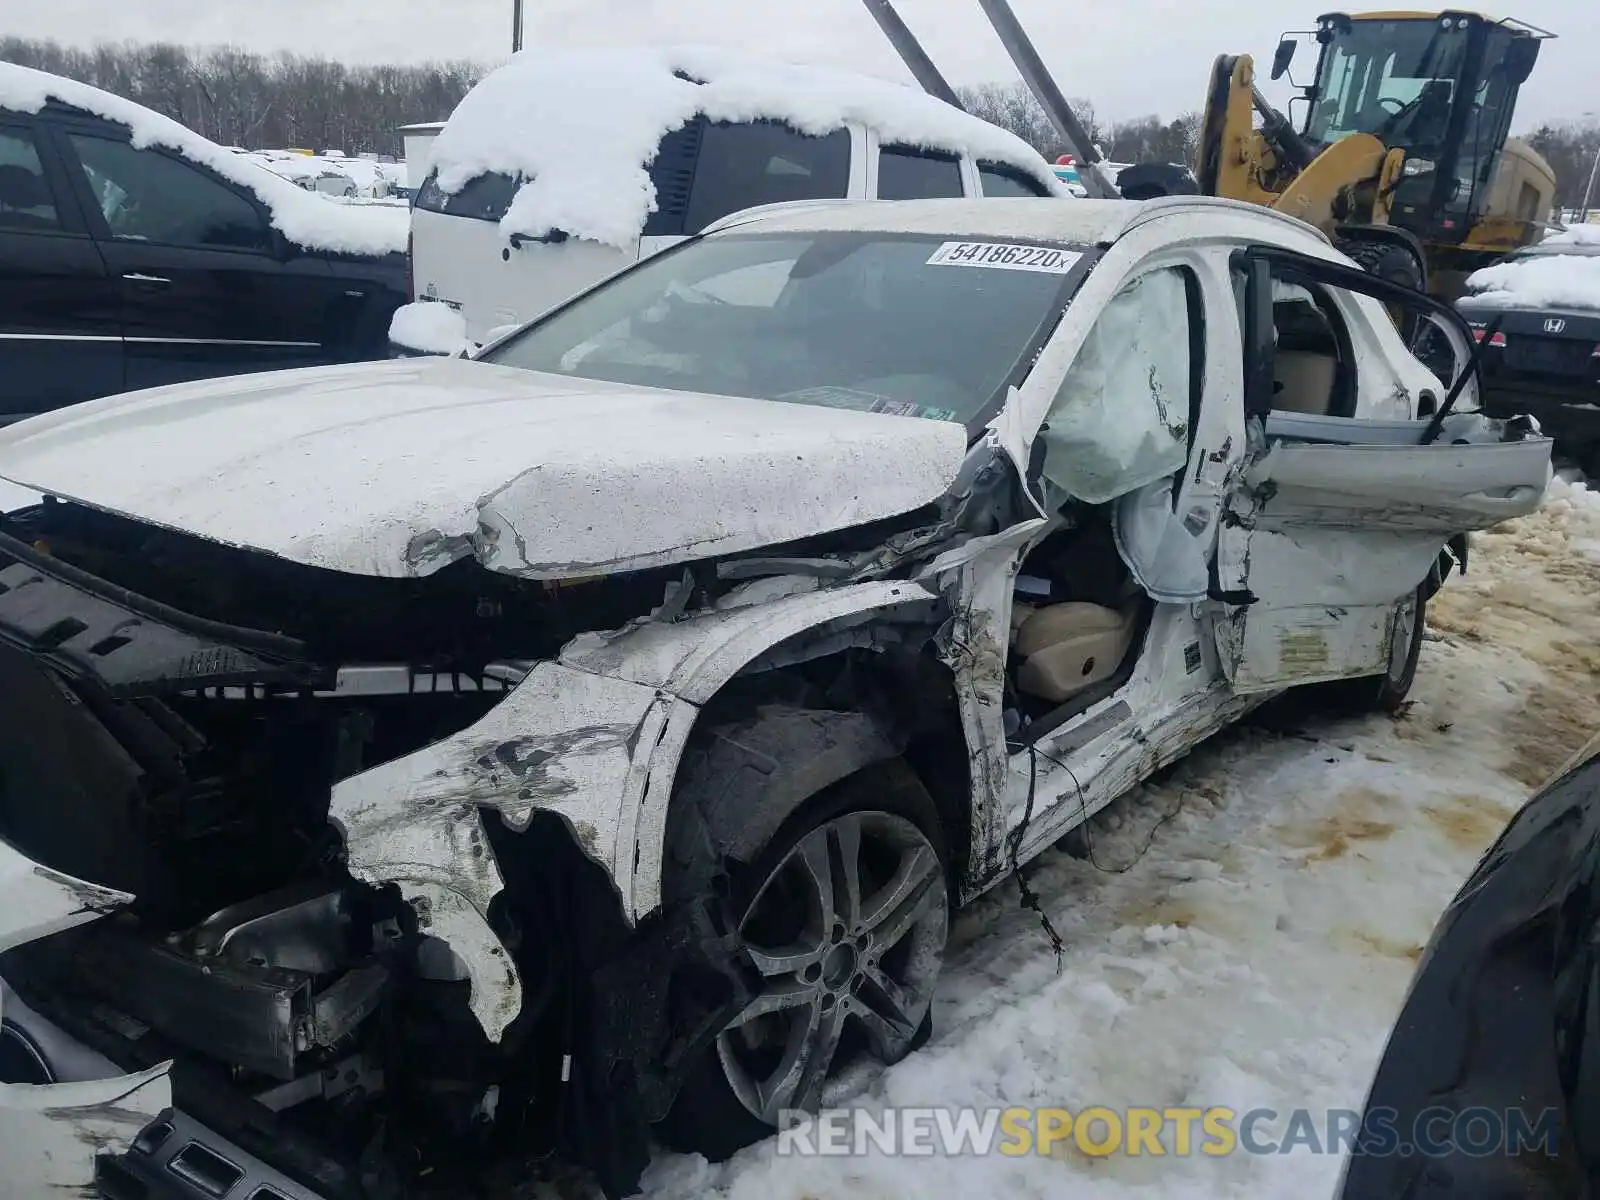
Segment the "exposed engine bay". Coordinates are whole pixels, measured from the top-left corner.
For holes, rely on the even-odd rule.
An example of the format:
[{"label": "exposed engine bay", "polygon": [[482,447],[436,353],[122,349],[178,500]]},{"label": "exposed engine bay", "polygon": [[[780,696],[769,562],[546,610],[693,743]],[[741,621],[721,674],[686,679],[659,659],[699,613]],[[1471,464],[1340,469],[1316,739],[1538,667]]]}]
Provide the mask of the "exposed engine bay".
[{"label": "exposed engine bay", "polygon": [[[613,1191],[643,1164],[643,1123],[661,1114],[619,1106],[597,1133],[591,1096],[608,1088],[620,1057],[660,1057],[665,1026],[637,1019],[641,989],[663,991],[672,972],[648,948],[670,942],[691,957],[717,937],[671,938],[661,927],[705,915],[666,915],[653,928],[627,929],[605,873],[585,858],[558,817],[542,814],[520,835],[487,821],[490,847],[506,866],[507,890],[496,902],[496,931],[526,981],[521,1015],[494,1045],[470,1013],[463,964],[398,891],[352,880],[328,805],[333,783],[471,726],[526,674],[526,660],[550,656],[576,634],[647,615],[680,572],[645,572],[566,585],[516,581],[464,562],[425,581],[336,576],[56,502],[3,527],[0,602],[10,644],[0,644],[0,838],[38,863],[134,895],[127,909],[0,955],[0,972],[30,1006],[129,1071],[174,1059],[175,1102],[205,1114],[239,1145],[269,1145],[295,1176],[327,1196],[410,1196],[405,1180],[423,1171],[444,1182],[452,1165],[503,1147],[590,1162]],[[712,1004],[731,997],[710,972]],[[636,1143],[618,1155],[611,1134]]]}]

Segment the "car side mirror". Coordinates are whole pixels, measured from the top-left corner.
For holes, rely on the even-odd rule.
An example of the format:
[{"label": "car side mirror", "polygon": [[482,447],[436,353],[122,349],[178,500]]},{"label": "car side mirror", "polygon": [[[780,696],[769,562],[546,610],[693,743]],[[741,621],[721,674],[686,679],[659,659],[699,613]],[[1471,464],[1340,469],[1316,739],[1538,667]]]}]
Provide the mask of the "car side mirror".
[{"label": "car side mirror", "polygon": [[1294,37],[1283,37],[1278,45],[1274,55],[1270,73],[1270,78],[1275,81],[1282,77],[1288,70],[1297,50],[1298,42]]},{"label": "car side mirror", "polygon": [[301,252],[300,247],[285,236],[280,230],[273,228],[270,232],[272,256],[281,261],[288,261],[297,256]]}]

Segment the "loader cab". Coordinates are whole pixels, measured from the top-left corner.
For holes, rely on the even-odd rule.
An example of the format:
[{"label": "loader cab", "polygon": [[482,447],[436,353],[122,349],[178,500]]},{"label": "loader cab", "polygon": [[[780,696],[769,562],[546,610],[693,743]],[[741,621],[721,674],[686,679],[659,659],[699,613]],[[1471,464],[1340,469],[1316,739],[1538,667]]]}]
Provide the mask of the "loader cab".
[{"label": "loader cab", "polygon": [[[1321,49],[1313,82],[1304,89],[1309,104],[1301,133],[1312,147],[1327,147],[1353,133],[1367,133],[1405,152],[1404,172],[1392,202],[1390,220],[1435,245],[1454,246],[1466,241],[1490,208],[1519,88],[1532,71],[1542,39],[1552,35],[1511,20],[1495,21],[1473,13],[1450,10],[1438,13],[1327,14],[1319,18],[1314,36]],[[1274,61],[1274,77],[1283,74],[1292,55],[1287,38]]]}]

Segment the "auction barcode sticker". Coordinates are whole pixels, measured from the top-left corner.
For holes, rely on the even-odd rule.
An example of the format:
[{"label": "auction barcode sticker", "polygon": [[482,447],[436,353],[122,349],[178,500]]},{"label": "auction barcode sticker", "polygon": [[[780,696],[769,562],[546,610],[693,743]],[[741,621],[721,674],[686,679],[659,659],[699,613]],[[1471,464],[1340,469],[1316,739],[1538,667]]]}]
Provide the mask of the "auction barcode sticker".
[{"label": "auction barcode sticker", "polygon": [[940,245],[927,261],[926,265],[979,267],[992,269],[1029,271],[1054,274],[1066,274],[1082,257],[1081,253],[1050,247],[1031,245],[987,242],[949,241]]}]

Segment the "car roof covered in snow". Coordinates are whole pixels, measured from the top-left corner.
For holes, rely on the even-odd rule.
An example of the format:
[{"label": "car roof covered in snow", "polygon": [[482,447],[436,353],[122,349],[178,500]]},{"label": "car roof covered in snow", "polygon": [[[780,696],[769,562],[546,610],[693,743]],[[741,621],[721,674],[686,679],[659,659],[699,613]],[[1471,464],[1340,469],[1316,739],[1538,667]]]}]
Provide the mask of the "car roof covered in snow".
[{"label": "car roof covered in snow", "polygon": [[439,186],[448,195],[485,172],[519,175],[526,179],[501,221],[502,232],[539,236],[557,227],[575,236],[618,246],[631,245],[657,202],[647,169],[664,135],[701,115],[712,121],[781,120],[802,133],[821,136],[850,123],[871,128],[885,141],[944,151],[1014,166],[1063,198],[1069,194],[1042,157],[1018,137],[910,87],[875,78],[739,55],[719,48],[687,47],[522,51],[472,89],[450,117],[429,150]]},{"label": "car roof covered in snow", "polygon": [[169,149],[253,193],[270,212],[272,224],[291,242],[313,251],[365,255],[406,251],[410,215],[403,210],[348,206],[303,190],[250,159],[214,143],[164,115],[87,84],[0,61],[0,109],[37,114],[53,102],[129,127],[134,148],[157,146]]}]

